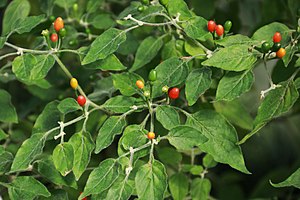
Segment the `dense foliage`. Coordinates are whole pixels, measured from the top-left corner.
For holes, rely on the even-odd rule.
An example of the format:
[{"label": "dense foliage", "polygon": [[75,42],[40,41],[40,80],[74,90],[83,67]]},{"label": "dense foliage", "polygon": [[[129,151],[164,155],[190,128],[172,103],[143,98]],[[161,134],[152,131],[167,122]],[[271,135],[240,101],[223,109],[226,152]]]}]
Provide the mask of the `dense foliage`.
[{"label": "dense foliage", "polygon": [[[7,1],[1,0],[2,15],[2,31],[0,42],[0,197],[13,200],[46,199],[90,199],[125,200],[130,199],[153,200],[172,199],[179,200],[186,199],[201,200],[218,198],[222,199],[267,198],[275,197],[295,199],[300,196],[294,189],[300,189],[300,169],[296,158],[299,154],[290,155],[286,149],[295,149],[294,144],[299,144],[299,132],[300,46],[299,42],[300,34],[300,2],[296,0],[282,1],[264,1],[277,6],[271,7],[281,18],[275,18],[285,23],[273,19],[272,11],[262,16],[272,20],[252,25],[255,29],[250,36],[234,33],[239,27],[236,13],[225,13],[228,7],[209,0],[203,2],[178,0],[143,0],[139,1],[91,0],[86,1],[66,0],[41,0],[37,1],[19,0]],[[266,171],[263,167],[271,156],[287,165],[285,169],[271,171],[274,163],[270,162]],[[227,4],[251,10],[250,4],[231,1]],[[286,143],[267,142],[279,137],[277,130],[283,133]],[[283,5],[288,9],[280,13],[275,9]],[[267,144],[276,149],[271,153]],[[271,175],[264,176],[268,169]],[[285,157],[291,159],[284,163]]]}]

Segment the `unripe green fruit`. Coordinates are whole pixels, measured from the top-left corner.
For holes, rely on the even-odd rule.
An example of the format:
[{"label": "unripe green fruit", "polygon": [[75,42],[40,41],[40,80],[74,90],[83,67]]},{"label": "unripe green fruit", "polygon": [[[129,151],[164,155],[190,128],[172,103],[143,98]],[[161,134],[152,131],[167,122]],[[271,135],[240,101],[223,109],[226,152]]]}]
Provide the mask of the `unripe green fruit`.
[{"label": "unripe green fruit", "polygon": [[49,19],[52,23],[53,22],[55,21],[56,17],[52,15],[49,17]]},{"label": "unripe green fruit", "polygon": [[144,96],[148,98],[150,97],[150,92],[148,91],[144,91]]},{"label": "unripe green fruit", "polygon": [[166,6],[168,4],[169,0],[159,0],[159,3],[162,5]]},{"label": "unripe green fruit", "polygon": [[152,69],[154,70],[151,70],[148,76],[148,79],[151,81],[156,81],[157,77],[157,73],[156,70]]},{"label": "unripe green fruit", "polygon": [[149,0],[141,0],[142,3],[148,5],[149,4]]},{"label": "unripe green fruit", "polygon": [[86,28],[85,31],[88,35],[89,34],[91,33],[91,30],[88,28]]},{"label": "unripe green fruit", "polygon": [[65,28],[62,28],[59,32],[59,36],[63,38],[64,37],[65,37],[67,32]]},{"label": "unripe green fruit", "polygon": [[269,42],[264,42],[261,47],[261,49],[263,53],[267,53],[271,48],[271,46]]},{"label": "unripe green fruit", "polygon": [[48,37],[50,33],[49,33],[48,29],[44,29],[46,30],[43,30],[41,34],[46,37]]},{"label": "unripe green fruit", "polygon": [[141,5],[136,9],[140,12],[143,12],[147,7],[143,5]]},{"label": "unripe green fruit", "polygon": [[74,4],[73,5],[73,11],[76,12],[78,11],[78,4],[76,3]]},{"label": "unripe green fruit", "polygon": [[272,47],[272,51],[275,52],[276,52],[281,48],[281,44],[279,43],[274,43]]},{"label": "unripe green fruit", "polygon": [[162,88],[162,92],[167,93],[168,93],[169,87],[167,86],[163,86]]},{"label": "unripe green fruit", "polygon": [[232,26],[232,22],[229,20],[227,20],[224,25],[225,32],[229,32]]}]

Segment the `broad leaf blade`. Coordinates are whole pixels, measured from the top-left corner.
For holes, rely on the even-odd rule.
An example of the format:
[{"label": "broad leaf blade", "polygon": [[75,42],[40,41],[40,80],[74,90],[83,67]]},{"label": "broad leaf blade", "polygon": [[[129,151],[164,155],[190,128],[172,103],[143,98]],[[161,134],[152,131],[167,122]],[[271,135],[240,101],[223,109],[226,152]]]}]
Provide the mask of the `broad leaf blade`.
[{"label": "broad leaf blade", "polygon": [[4,90],[0,89],[0,121],[5,122],[17,123],[18,121],[18,117],[15,108],[12,104],[11,101],[11,97],[9,93]]},{"label": "broad leaf blade", "polygon": [[74,98],[67,98],[63,100],[58,104],[58,106],[57,107],[59,111],[63,114],[67,114],[78,110],[82,110],[82,108],[77,102]]},{"label": "broad leaf blade", "polygon": [[156,117],[157,119],[163,126],[165,128],[168,130],[172,129],[172,128],[181,124],[180,119],[180,117],[178,113],[173,107],[169,106],[158,106],[156,112]]},{"label": "broad leaf blade", "polygon": [[202,65],[208,66],[212,66],[218,68],[231,71],[241,71],[249,69],[253,66],[257,59],[255,55],[253,55],[253,53],[248,50],[249,46],[247,45],[234,45],[221,49],[215,53],[208,59],[203,62],[202,61]]},{"label": "broad leaf blade", "polygon": [[125,116],[111,116],[106,120],[100,129],[96,140],[96,144],[95,153],[97,154],[107,147],[112,143],[115,136],[121,133],[123,129],[126,125],[126,121],[124,117]]},{"label": "broad leaf blade", "polygon": [[181,126],[177,126],[171,129],[169,134],[167,136],[168,141],[169,139],[170,144],[177,148],[179,150],[187,150],[191,149],[195,146],[199,146],[203,144],[207,141],[207,137],[197,129],[190,126],[184,125],[179,125]]},{"label": "broad leaf blade", "polygon": [[277,187],[287,187],[292,186],[297,188],[300,189],[300,168],[298,169],[285,180],[282,182],[276,184],[271,182],[272,186]]},{"label": "broad leaf blade", "polygon": [[58,145],[57,145],[53,152],[53,158],[54,164],[57,170],[64,176],[65,176],[70,173],[73,167],[74,156],[74,152],[73,147],[71,144],[67,143],[62,143]]},{"label": "broad leaf blade", "polygon": [[85,65],[100,59],[104,59],[108,56],[116,51],[121,43],[123,43],[126,39],[126,31],[120,30],[114,28],[110,28],[95,39],[91,45],[91,46],[87,54],[84,58],[81,65]]},{"label": "broad leaf blade", "polygon": [[191,106],[194,104],[195,104],[199,97],[200,96],[208,89],[209,89],[212,82],[211,75],[212,77],[212,73],[210,69],[205,67],[203,68],[192,70],[188,77],[186,81],[186,85],[185,92],[186,96],[189,106]]},{"label": "broad leaf blade", "polygon": [[158,38],[155,38],[151,36],[147,38],[140,44],[135,57],[134,63],[131,69],[129,70],[132,72],[142,67],[148,63],[155,57],[162,46],[163,44],[162,37]]},{"label": "broad leaf blade", "polygon": [[128,200],[133,192],[133,185],[132,181],[128,180],[128,178],[125,178],[125,175],[120,175],[117,180],[113,183],[108,191],[108,192],[105,199],[108,200]]},{"label": "broad leaf blade", "polygon": [[132,105],[133,107],[135,104],[136,98],[124,96],[119,95],[111,98],[105,102],[102,106],[105,109],[111,112],[116,113],[124,113],[132,109]]},{"label": "broad leaf blade", "polygon": [[191,192],[192,200],[207,200],[209,197],[210,192],[211,188],[211,184],[210,180],[205,178],[204,179],[198,178],[194,178],[191,185]]},{"label": "broad leaf blade", "polygon": [[34,28],[45,20],[45,15],[41,15],[37,16],[31,16],[27,17],[24,19],[20,19],[14,24],[13,31],[19,33],[17,34],[21,34],[29,32]]},{"label": "broad leaf blade", "polygon": [[126,68],[117,57],[113,54],[110,55],[102,60],[98,60],[89,64],[83,66],[89,69],[100,69],[106,71],[108,70],[113,71],[121,71],[126,69]]},{"label": "broad leaf blade", "polygon": [[141,80],[143,81],[142,77],[134,73],[133,73],[125,72],[127,73],[115,74],[112,75],[113,79],[113,83],[115,88],[119,90],[120,90],[121,93],[126,96],[130,96],[137,93],[141,93],[140,89],[136,86],[136,82],[137,80]]},{"label": "broad leaf blade", "polygon": [[38,196],[42,196],[47,197],[51,196],[51,195],[45,186],[41,183],[32,177],[28,176],[19,176],[13,181],[8,189],[8,191],[10,199],[15,200],[23,199],[26,200],[33,199]]},{"label": "broad leaf blade", "polygon": [[101,193],[112,185],[119,175],[118,171],[118,167],[116,165],[116,160],[112,159],[107,159],[103,161],[102,161],[98,167],[93,170],[90,174],[83,192],[80,196],[79,199],[81,199],[92,194],[97,194]]},{"label": "broad leaf blade", "polygon": [[79,179],[85,170],[89,163],[92,151],[93,151],[95,145],[92,138],[91,137],[90,133],[86,132],[78,132],[71,137],[68,142],[70,144],[73,146],[74,154],[73,172],[76,178],[76,180],[80,180]]},{"label": "broad leaf blade", "polygon": [[226,121],[222,116],[213,111],[209,110],[202,110],[196,113],[187,115],[187,125],[192,126],[198,129],[204,136],[208,138],[207,142],[199,145],[200,149],[205,152],[211,154],[217,162],[229,164],[232,167],[242,172],[250,174],[246,167],[240,147],[236,144],[238,139],[236,131],[233,126]]},{"label": "broad leaf blade", "polygon": [[250,69],[251,70],[247,70],[240,72],[228,72],[220,81],[217,89],[216,98],[217,102],[219,100],[231,101],[237,98],[244,93],[250,90],[254,81],[254,76],[252,70]]},{"label": "broad leaf blade", "polygon": [[169,185],[170,191],[174,200],[184,200],[188,193],[189,189],[189,181],[187,177],[182,173],[177,173],[173,175],[172,175],[169,180]]},{"label": "broad leaf blade", "polygon": [[138,196],[140,200],[159,199],[163,199],[164,193],[166,191],[167,187],[167,176],[165,168],[163,164],[162,164],[158,161],[154,160],[152,164],[148,163],[139,168],[139,169],[136,175],[135,180],[136,191]]}]

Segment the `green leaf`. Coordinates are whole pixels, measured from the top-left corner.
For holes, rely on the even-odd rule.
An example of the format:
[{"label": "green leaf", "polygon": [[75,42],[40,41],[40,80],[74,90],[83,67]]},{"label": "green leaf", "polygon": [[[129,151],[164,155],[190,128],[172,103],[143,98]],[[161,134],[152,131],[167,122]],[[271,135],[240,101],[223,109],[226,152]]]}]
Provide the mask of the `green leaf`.
[{"label": "green leaf", "polygon": [[162,124],[165,129],[169,130],[176,126],[180,125],[181,124],[180,119],[180,117],[178,113],[173,107],[169,106],[158,106],[156,112],[156,117],[158,121]]},{"label": "green leaf", "polygon": [[33,199],[38,196],[42,196],[47,197],[51,196],[51,194],[44,185],[32,177],[28,176],[18,176],[17,178],[13,180],[13,181],[8,189],[9,196],[11,200],[21,200],[19,199],[25,200],[29,200]]},{"label": "green leaf", "polygon": [[182,157],[181,153],[178,152],[175,148],[171,147],[164,147],[156,149],[157,153],[157,154],[159,158],[163,164],[168,164],[177,167],[180,162],[182,161]]},{"label": "green leaf", "polygon": [[134,63],[131,69],[129,70],[132,72],[138,69],[139,69],[150,62],[157,54],[161,48],[163,44],[163,42],[162,37],[156,38],[149,36],[142,42],[137,50],[137,52],[135,58]]},{"label": "green leaf", "polygon": [[295,53],[296,51],[297,53],[297,47],[296,49],[295,45],[292,45],[290,44],[285,47],[286,53],[284,57],[282,58],[283,64],[284,62],[285,67],[288,67],[289,64],[292,60]]},{"label": "green leaf", "polygon": [[56,189],[54,190],[50,190],[51,194],[51,196],[49,197],[39,197],[38,200],[69,200],[68,194],[67,191],[66,191],[62,189]]},{"label": "green leaf", "polygon": [[179,150],[187,150],[191,149],[195,146],[199,146],[207,141],[207,137],[197,129],[190,126],[185,125],[181,125],[173,128],[172,128],[167,136],[168,141],[169,139],[170,144],[177,148]]},{"label": "green leaf", "polygon": [[113,20],[111,15],[106,13],[104,14],[99,14],[93,17],[91,18],[93,19],[88,19],[88,22],[93,26],[98,29],[105,29],[105,30],[110,28],[114,26],[115,25],[115,21]]},{"label": "green leaf", "polygon": [[81,199],[92,194],[97,194],[102,193],[102,192],[110,187],[118,177],[119,175],[118,171],[118,167],[116,165],[116,160],[110,158],[101,162],[99,166],[93,170],[90,174],[83,192],[78,199]]},{"label": "green leaf", "polygon": [[204,41],[208,39],[212,38],[212,37],[211,33],[207,31],[207,20],[201,17],[197,16],[187,21],[183,24],[184,30],[188,36],[194,39],[201,40],[199,41]]},{"label": "green leaf", "polygon": [[95,145],[90,133],[86,132],[78,132],[71,137],[68,142],[70,144],[73,146],[74,154],[73,172],[76,178],[76,180],[80,180],[79,179],[85,170],[89,163],[92,151],[93,151]]},{"label": "green leaf", "polygon": [[6,9],[3,17],[2,26],[2,36],[6,36],[7,35],[12,31],[13,31],[13,26],[17,20],[18,21],[19,19],[23,19],[28,16],[28,15],[30,11],[30,5],[28,1],[26,0],[15,0],[11,2]]},{"label": "green leaf", "polygon": [[24,19],[19,19],[18,22],[17,20],[13,26],[13,32],[18,32],[16,33],[21,34],[29,32],[34,28],[44,21],[45,19],[45,15],[40,15],[38,16],[31,16],[27,17]]},{"label": "green leaf", "polygon": [[0,127],[0,141],[1,141],[7,138],[8,136]]},{"label": "green leaf", "polygon": [[300,189],[300,178],[299,180],[300,174],[300,168],[299,168],[285,180],[282,182],[276,184],[271,182],[270,182],[272,186],[277,187],[288,187],[292,186],[297,188]]},{"label": "green leaf", "polygon": [[136,98],[124,96],[118,95],[120,96],[116,96],[109,99],[102,105],[103,108],[111,112],[116,113],[125,113],[132,109],[132,106],[134,106],[136,101]]},{"label": "green leaf", "polygon": [[182,173],[177,173],[173,175],[172,175],[169,180],[169,185],[170,191],[174,200],[184,200],[188,193],[189,189],[189,181],[187,177]]},{"label": "green leaf", "polygon": [[36,81],[45,78],[48,72],[53,66],[55,64],[55,60],[51,54],[43,55],[24,54],[22,54],[24,55],[16,57],[12,63],[12,69],[18,79],[26,83],[27,84],[32,84]]},{"label": "green leaf", "polygon": [[251,130],[253,127],[253,120],[250,114],[249,113],[238,100],[233,100],[235,101],[218,101],[213,104],[216,111],[221,114],[232,123],[242,128],[247,130]]},{"label": "green leaf", "polygon": [[244,93],[248,92],[251,88],[254,81],[254,77],[253,73],[251,69],[240,72],[229,72],[225,74],[225,75],[220,81],[217,89],[216,98],[217,102],[219,100],[231,101],[237,98]]},{"label": "green leaf", "polygon": [[[41,114],[40,114],[36,120],[32,130],[32,134],[41,133],[45,133],[53,128],[57,127],[58,125],[58,121],[60,121],[60,112],[57,107],[58,105],[58,101],[55,101],[48,103]],[[59,131],[55,131],[51,133],[51,136],[56,134]]]},{"label": "green leaf", "polygon": [[184,43],[184,49],[189,55],[194,56],[195,56],[196,59],[204,59],[206,58],[206,54],[202,47],[201,47],[191,40],[186,40]]},{"label": "green leaf", "polygon": [[34,159],[42,153],[47,137],[48,136],[43,133],[38,133],[31,136],[31,137],[24,141],[20,148],[19,148],[15,157],[11,168],[11,172],[26,170]]},{"label": "green leaf", "polygon": [[[295,63],[295,67],[300,67],[300,58],[299,56]],[[0,44],[0,46],[1,46],[1,45]]]},{"label": "green leaf", "polygon": [[127,73],[116,74],[112,74],[114,87],[119,90],[120,90],[121,93],[126,96],[130,96],[137,93],[141,93],[140,89],[136,86],[136,82],[137,80],[141,80],[143,81],[142,77],[134,73],[133,73],[125,72]]},{"label": "green leaf", "polygon": [[212,168],[216,166],[217,164],[217,163],[210,154],[206,154],[203,158],[203,166],[206,168]]},{"label": "green leaf", "polygon": [[167,176],[165,168],[163,164],[156,160],[154,160],[152,164],[148,163],[140,167],[136,175],[135,180],[136,191],[139,198],[141,200],[157,199],[158,200],[163,199],[164,193],[166,191],[167,187]]},{"label": "green leaf", "polygon": [[299,96],[299,94],[293,81],[289,80],[284,82],[279,83],[280,87],[278,87],[275,89],[270,91],[264,99],[260,106],[259,106],[257,115],[254,121],[254,129],[243,138],[239,143],[240,144],[244,143],[247,140],[256,133],[267,124],[270,120],[278,117],[289,111],[297,100]]},{"label": "green leaf", "polygon": [[95,39],[91,45],[91,46],[87,54],[84,58],[81,65],[85,65],[100,59],[104,59],[108,56],[116,51],[121,43],[123,43],[126,39],[126,31],[119,30],[114,28],[110,28]]},{"label": "green leaf", "polygon": [[0,121],[5,122],[18,123],[18,117],[15,109],[11,102],[11,97],[9,93],[4,90],[0,89],[0,111],[1,115],[0,116]]},{"label": "green leaf", "polygon": [[7,40],[7,37],[0,37],[0,49],[3,48],[4,45]]},{"label": "green leaf", "polygon": [[273,22],[260,28],[253,34],[252,39],[259,41],[266,41],[270,43],[273,42],[272,39],[273,36],[275,32],[280,32],[282,36],[281,44],[284,46],[289,42],[290,38],[290,32],[291,32],[287,26],[281,23],[275,22]]},{"label": "green leaf", "polygon": [[261,41],[254,40],[246,36],[240,34],[236,34],[236,35],[227,36],[220,40],[215,40],[215,43],[225,47],[227,47],[235,45],[248,45],[250,47],[252,45],[257,45],[261,44]]},{"label": "green leaf", "polygon": [[257,59],[255,55],[248,51],[249,46],[247,45],[233,45],[228,47],[220,49],[220,50],[215,53],[208,59],[203,62],[202,61],[202,65],[209,66],[211,66],[231,71],[241,71],[246,70],[252,68],[253,64],[255,63]]},{"label": "green leaf", "polygon": [[70,173],[73,167],[74,157],[74,152],[73,147],[71,144],[67,143],[62,143],[58,145],[57,145],[55,149],[53,151],[53,161],[56,168],[63,176],[65,176]]},{"label": "green leaf", "polygon": [[120,175],[117,180],[113,183],[108,191],[108,192],[105,199],[108,200],[128,200],[133,192],[133,185],[132,181],[125,178],[125,175]]},{"label": "green leaf", "polygon": [[3,150],[4,151],[0,151],[0,174],[3,174],[9,171],[10,168],[13,161],[13,156],[10,152]]},{"label": "green leaf", "polygon": [[76,0],[55,0],[55,1],[54,3],[60,7],[63,8],[64,8],[67,12],[68,8],[72,7],[73,4],[76,3]]},{"label": "green leaf", "polygon": [[166,60],[172,57],[179,57],[181,56],[180,52],[176,49],[176,41],[175,39],[173,40],[173,39],[169,41],[170,42],[165,43],[161,53],[161,58],[162,60]]},{"label": "green leaf", "polygon": [[154,83],[153,88],[153,92],[152,97],[157,97],[161,95],[162,93],[162,87],[166,85],[169,87],[177,86],[178,85],[185,81],[186,78],[188,74],[188,68],[187,63],[180,59],[175,57],[172,57],[158,65],[156,68],[157,74],[157,79]]},{"label": "green leaf", "polygon": [[204,67],[202,68],[193,70],[189,75],[186,81],[186,85],[185,92],[189,107],[190,106],[194,105],[200,96],[208,89],[209,89],[212,82],[212,77],[211,79],[212,74],[211,70],[208,68]]},{"label": "green leaf", "polygon": [[300,89],[300,78],[296,78],[298,79],[295,79],[294,83],[296,88],[299,89]]},{"label": "green leaf", "polygon": [[113,141],[115,136],[121,134],[121,133],[123,129],[126,125],[126,121],[124,116],[111,116],[106,120],[100,129],[96,140],[96,144],[95,153],[97,154],[110,145]]},{"label": "green leaf", "polygon": [[174,17],[177,16],[178,13],[180,13],[180,18],[181,20],[185,20],[191,18],[192,16],[187,5],[184,0],[169,0],[166,6],[167,9],[170,15]]},{"label": "green leaf", "polygon": [[52,156],[46,156],[39,160],[34,163],[37,163],[37,171],[44,177],[53,183],[60,186],[69,186],[75,189],[77,189],[77,184],[75,179],[74,174],[71,173],[66,176],[62,176],[60,173],[55,167]]},{"label": "green leaf", "polygon": [[211,182],[207,179],[203,178],[205,179],[199,178],[194,178],[191,185],[191,192],[192,200],[205,200],[209,199],[209,196],[211,188]]},{"label": "green leaf", "polygon": [[67,114],[78,110],[83,110],[81,106],[79,106],[79,105],[75,99],[73,98],[67,98],[63,100],[58,104],[58,106],[57,107],[59,111],[63,114]]},{"label": "green leaf", "polygon": [[129,150],[131,146],[132,147],[135,148],[143,145],[147,143],[148,141],[146,135],[148,131],[144,129],[139,125],[130,125],[126,127],[120,140],[120,141],[122,145],[125,150]]},{"label": "green leaf", "polygon": [[237,141],[237,135],[236,131],[233,126],[226,121],[224,117],[215,112],[211,110],[202,110],[193,114],[184,113],[187,115],[187,124],[194,127],[206,137],[208,138],[208,141],[203,144],[200,144],[199,146],[201,150],[212,155],[215,161],[222,163],[228,164],[232,167],[242,172],[250,174],[246,167],[240,147],[236,145]]},{"label": "green leaf", "polygon": [[113,71],[121,71],[126,69],[126,68],[114,54],[111,54],[103,60],[98,60],[89,64],[85,65],[84,67],[91,69],[100,69],[106,71],[108,70]]}]

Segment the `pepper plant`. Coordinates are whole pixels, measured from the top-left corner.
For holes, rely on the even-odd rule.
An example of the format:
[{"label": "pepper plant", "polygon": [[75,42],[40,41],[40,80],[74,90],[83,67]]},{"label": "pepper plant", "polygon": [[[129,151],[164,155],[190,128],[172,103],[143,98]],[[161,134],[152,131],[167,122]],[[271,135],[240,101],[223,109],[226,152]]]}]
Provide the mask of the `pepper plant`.
[{"label": "pepper plant", "polygon": [[[0,193],[2,198],[15,200],[44,199],[100,199],[115,200],[140,199],[151,200],[174,199],[191,199],[195,200],[214,199],[214,177],[209,175],[214,168],[229,166],[238,173],[252,175],[244,159],[241,147],[257,133],[274,119],[295,111],[298,98],[300,62],[299,54],[300,22],[288,24],[273,22],[260,26],[250,37],[232,32],[235,22],[228,19],[222,24],[219,19],[207,19],[196,14],[184,0],[148,0],[136,1],[90,0],[86,1],[66,0],[29,1],[25,0],[14,0],[10,2],[0,1],[3,8],[2,31],[0,39],[0,79],[1,83],[0,96]],[[254,121],[239,99],[253,87],[255,75],[252,70],[265,67],[264,75],[269,83],[255,98],[261,100]],[[285,65],[288,76],[279,82],[274,80],[268,65],[271,61]],[[290,186],[300,188],[300,168],[280,183],[269,182],[274,187]],[[296,1],[289,1],[290,7],[300,6]],[[296,22],[300,16],[292,15]]]}]

